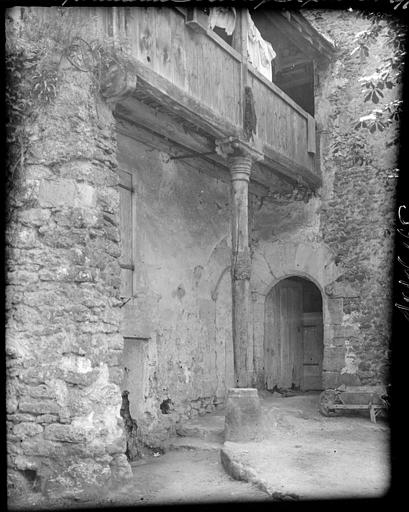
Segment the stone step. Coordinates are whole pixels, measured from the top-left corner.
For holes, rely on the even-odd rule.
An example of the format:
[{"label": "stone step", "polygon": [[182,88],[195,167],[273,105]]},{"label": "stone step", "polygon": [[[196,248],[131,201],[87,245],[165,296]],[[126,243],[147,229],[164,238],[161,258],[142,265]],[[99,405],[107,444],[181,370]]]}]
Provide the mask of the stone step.
[{"label": "stone step", "polygon": [[223,445],[223,441],[218,442],[212,441],[208,441],[200,438],[194,437],[185,436],[181,437],[172,438],[167,446],[167,451],[180,450],[193,450],[197,451],[201,450],[206,451],[219,451]]},{"label": "stone step", "polygon": [[181,437],[189,437],[202,439],[206,441],[220,443],[224,443],[224,416],[218,415],[209,415],[203,416],[182,424],[176,425],[176,433]]}]

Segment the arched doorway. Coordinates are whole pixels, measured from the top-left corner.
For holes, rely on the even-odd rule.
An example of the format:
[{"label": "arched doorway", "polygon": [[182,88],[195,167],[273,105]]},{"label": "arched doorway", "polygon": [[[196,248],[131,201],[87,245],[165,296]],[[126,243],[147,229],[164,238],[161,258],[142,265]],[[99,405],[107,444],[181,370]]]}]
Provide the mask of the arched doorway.
[{"label": "arched doorway", "polygon": [[311,280],[294,276],[283,279],[275,285],[266,297],[265,306],[264,349],[265,360],[264,371],[266,388],[271,390],[275,388],[292,389],[305,391],[322,389],[323,331],[322,298],[320,290]]}]

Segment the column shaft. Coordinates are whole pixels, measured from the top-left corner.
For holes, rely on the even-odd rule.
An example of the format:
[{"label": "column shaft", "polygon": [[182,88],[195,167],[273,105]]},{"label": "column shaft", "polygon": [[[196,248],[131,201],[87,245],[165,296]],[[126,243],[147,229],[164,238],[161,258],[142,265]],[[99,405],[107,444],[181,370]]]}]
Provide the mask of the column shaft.
[{"label": "column shaft", "polygon": [[247,387],[251,386],[250,378],[252,371],[252,362],[247,359],[249,339],[249,318],[250,308],[249,285],[251,264],[250,259],[248,239],[248,186],[251,170],[252,158],[247,155],[230,157],[229,162],[232,184],[232,262],[232,305],[233,339],[235,382],[236,387]]}]

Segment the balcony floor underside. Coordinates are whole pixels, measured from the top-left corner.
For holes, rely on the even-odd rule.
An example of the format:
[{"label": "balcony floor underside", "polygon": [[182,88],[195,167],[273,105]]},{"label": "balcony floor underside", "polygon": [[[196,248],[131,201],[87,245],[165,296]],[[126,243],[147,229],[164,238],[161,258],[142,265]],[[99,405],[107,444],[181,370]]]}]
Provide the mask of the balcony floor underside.
[{"label": "balcony floor underside", "polygon": [[[228,171],[226,159],[215,153],[215,140],[241,136],[241,129],[216,114],[212,110],[165,79],[141,65],[138,71],[136,86],[131,95],[117,104],[115,115],[122,122],[122,132],[127,130],[125,125],[146,130],[174,144],[180,149],[175,156],[191,153],[197,153],[197,159],[204,159],[218,166],[223,174]],[[269,145],[256,140],[265,158],[255,165],[252,175],[253,191],[264,196],[274,186],[274,182],[279,178],[293,185],[300,185],[315,191],[321,184],[321,178],[309,169],[281,154]]]}]

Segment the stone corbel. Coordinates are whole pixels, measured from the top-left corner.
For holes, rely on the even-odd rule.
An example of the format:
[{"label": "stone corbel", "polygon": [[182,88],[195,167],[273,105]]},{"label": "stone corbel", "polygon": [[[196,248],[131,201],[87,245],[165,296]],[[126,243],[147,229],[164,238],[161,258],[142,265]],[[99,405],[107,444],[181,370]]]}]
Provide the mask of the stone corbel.
[{"label": "stone corbel", "polygon": [[227,159],[231,157],[242,156],[251,157],[252,162],[264,160],[264,155],[261,141],[257,139],[252,143],[250,143],[237,137],[230,136],[225,138],[215,140],[215,152],[222,157]]},{"label": "stone corbel", "polygon": [[100,92],[102,96],[109,105],[113,107],[119,102],[134,92],[137,84],[137,74],[131,70],[122,68],[116,64],[112,64],[109,68],[104,77],[100,86]]}]

